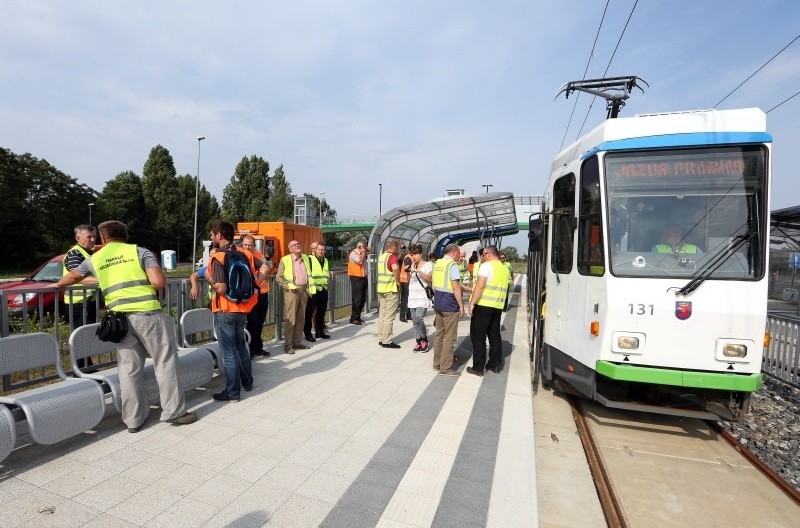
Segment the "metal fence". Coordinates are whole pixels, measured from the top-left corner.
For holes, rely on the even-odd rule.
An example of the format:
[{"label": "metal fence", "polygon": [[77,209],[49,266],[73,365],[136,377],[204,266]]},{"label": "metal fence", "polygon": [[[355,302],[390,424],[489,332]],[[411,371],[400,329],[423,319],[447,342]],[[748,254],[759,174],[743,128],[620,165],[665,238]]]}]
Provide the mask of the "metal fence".
[{"label": "metal fence", "polygon": [[798,378],[798,369],[800,365],[800,351],[798,347],[798,339],[800,332],[800,319],[795,316],[769,314],[767,320],[767,330],[771,336],[770,344],[764,354],[762,365],[762,372],[794,387],[800,388],[800,378]]},{"label": "metal fence", "polygon": [[[47,332],[53,334],[59,342],[66,372],[71,370],[68,360],[68,341],[72,326],[71,310],[60,302],[45,305],[48,296],[52,297],[53,289],[43,291],[40,287],[28,289],[17,289],[11,292],[0,290],[0,336],[4,337],[15,334],[37,332]],[[199,297],[195,300],[190,297],[191,284],[189,279],[168,279],[161,299],[163,310],[174,318],[176,335],[180,336],[178,324],[183,313],[190,309],[205,307],[210,307],[209,284],[201,280]],[[352,305],[352,298],[349,278],[344,271],[335,270],[330,273],[329,284],[328,319],[331,323],[336,320],[335,309]],[[282,339],[282,325],[275,322],[283,320],[283,296],[272,275],[270,280],[269,307],[264,327],[274,326],[274,333],[278,341]],[[2,389],[6,391],[56,379],[55,373],[32,372],[23,380],[14,380],[13,384],[9,376],[3,376]],[[81,293],[96,293],[96,287],[73,286],[65,290],[65,296]],[[10,311],[9,306],[9,299],[21,295],[27,302],[26,308]],[[102,301],[96,294],[94,299],[88,302],[95,302],[100,309]]]}]

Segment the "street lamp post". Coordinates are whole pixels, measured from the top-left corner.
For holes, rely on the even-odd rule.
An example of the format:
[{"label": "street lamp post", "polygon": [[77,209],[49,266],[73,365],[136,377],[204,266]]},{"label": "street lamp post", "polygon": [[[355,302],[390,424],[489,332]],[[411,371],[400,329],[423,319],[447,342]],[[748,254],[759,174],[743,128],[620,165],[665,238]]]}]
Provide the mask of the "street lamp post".
[{"label": "street lamp post", "polygon": [[193,270],[196,265],[196,252],[198,211],[199,189],[199,179],[200,157],[200,142],[206,138],[203,136],[197,136],[198,145],[197,162],[195,204],[194,218],[193,237],[192,260],[191,265]]},{"label": "street lamp post", "polygon": [[88,204],[89,208],[89,220],[88,225],[91,226],[92,224],[92,207],[96,204],[92,203],[90,203]]},{"label": "street lamp post", "polygon": [[489,188],[493,187],[493,185],[489,184],[487,184],[481,185],[486,188],[486,193],[489,193]]},{"label": "street lamp post", "polygon": [[382,215],[382,184],[379,183],[379,215],[378,219],[380,220],[380,219]]},{"label": "street lamp post", "polygon": [[319,220],[319,224],[320,228],[322,227],[323,223],[323,217],[324,197],[325,193],[323,190],[320,194],[320,201]]}]

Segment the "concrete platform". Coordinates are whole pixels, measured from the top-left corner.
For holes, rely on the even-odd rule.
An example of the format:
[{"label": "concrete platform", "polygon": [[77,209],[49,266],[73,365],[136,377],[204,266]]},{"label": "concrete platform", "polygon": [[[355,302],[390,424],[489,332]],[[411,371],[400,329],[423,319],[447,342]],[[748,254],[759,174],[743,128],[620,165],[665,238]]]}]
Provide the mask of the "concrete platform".
[{"label": "concrete platform", "polygon": [[[222,387],[219,380],[186,396],[190,407],[201,417],[195,425],[176,427],[158,422],[155,409],[140,434],[128,434],[116,413],[111,413],[95,430],[54,446],[21,445],[0,466],[0,526],[5,528],[42,526],[77,527],[254,527],[258,526],[291,527],[525,527],[538,525],[533,416],[524,309],[510,308],[503,321],[505,368],[499,375],[443,377],[432,370],[432,353],[414,353],[411,323],[394,322],[399,350],[382,349],[377,343],[375,315],[362,326],[338,324],[330,328],[331,340],[314,342],[309,350],[285,356],[279,343],[271,344],[272,356],[254,362],[255,388],[238,403],[215,403],[209,395]],[[469,317],[459,322],[459,370],[470,364]],[[435,335],[431,310],[426,320],[431,336]]]}]

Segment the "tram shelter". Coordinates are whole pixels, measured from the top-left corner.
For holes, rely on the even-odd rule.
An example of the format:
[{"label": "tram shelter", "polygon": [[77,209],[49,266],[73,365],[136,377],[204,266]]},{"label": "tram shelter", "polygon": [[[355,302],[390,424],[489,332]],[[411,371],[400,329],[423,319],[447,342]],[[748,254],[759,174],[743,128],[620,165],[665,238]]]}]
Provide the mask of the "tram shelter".
[{"label": "tram shelter", "polygon": [[800,205],[778,210],[771,212],[771,225],[770,242],[772,246],[779,246],[780,248],[795,251],[800,251]]},{"label": "tram shelter", "polygon": [[519,231],[513,193],[502,192],[480,194],[449,196],[397,207],[383,214],[376,224],[370,235],[369,246],[379,253],[389,239],[396,239],[402,245],[421,244],[426,253],[435,252],[438,258],[442,255],[444,247],[450,243],[462,243],[479,240],[481,245],[496,244],[502,236],[515,234]]}]

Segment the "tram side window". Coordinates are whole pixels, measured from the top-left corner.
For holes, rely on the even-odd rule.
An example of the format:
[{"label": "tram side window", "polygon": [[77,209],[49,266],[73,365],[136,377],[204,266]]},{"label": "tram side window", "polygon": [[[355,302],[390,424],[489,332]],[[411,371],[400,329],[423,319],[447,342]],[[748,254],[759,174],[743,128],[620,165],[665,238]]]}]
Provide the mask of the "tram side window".
[{"label": "tram side window", "polygon": [[584,275],[602,276],[605,270],[604,261],[604,241],[602,229],[601,198],[599,175],[599,166],[597,157],[593,156],[585,161],[581,170],[581,176],[578,245],[578,272]]},{"label": "tram side window", "polygon": [[552,253],[551,262],[552,270],[557,273],[567,274],[572,271],[573,263],[573,222],[575,205],[575,174],[569,174],[556,180],[553,189],[553,212]]}]

